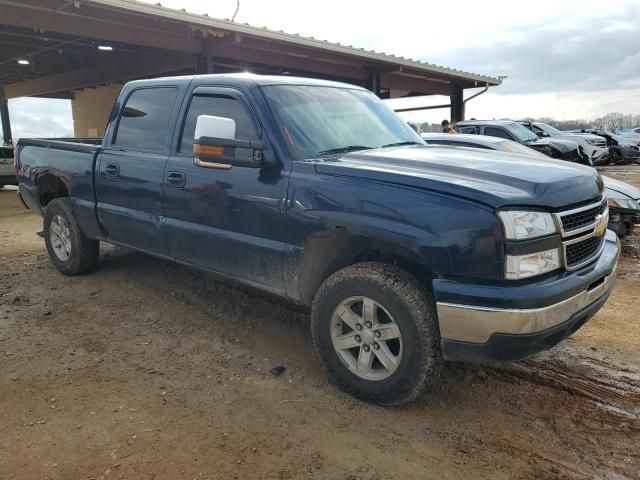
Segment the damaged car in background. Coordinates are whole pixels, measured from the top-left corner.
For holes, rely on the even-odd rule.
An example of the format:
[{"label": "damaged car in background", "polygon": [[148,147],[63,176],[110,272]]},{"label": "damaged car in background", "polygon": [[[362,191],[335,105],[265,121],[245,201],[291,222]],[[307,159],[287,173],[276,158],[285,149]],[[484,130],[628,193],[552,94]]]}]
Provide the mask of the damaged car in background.
[{"label": "damaged car in background", "polygon": [[606,140],[601,137],[596,135],[584,134],[578,135],[561,131],[545,123],[525,120],[518,123],[530,130],[538,137],[542,139],[547,138],[552,138],[555,140],[564,140],[576,142],[592,160],[594,164],[599,162],[609,154],[609,149]]},{"label": "damaged car in background", "polygon": [[616,232],[618,236],[623,237],[632,233],[634,229],[634,225],[640,223],[640,189],[629,184],[609,177],[602,176],[606,189],[610,214],[608,228]]},{"label": "damaged car in background", "polygon": [[[608,224],[608,228],[614,231],[621,238],[632,233],[635,224],[640,223],[640,190],[629,184],[606,176],[601,176],[605,186],[605,192],[607,196],[610,215]],[[515,142],[501,138],[479,135],[431,133],[424,133],[420,135],[428,145],[474,148],[478,149],[498,151],[546,158],[543,154],[538,151]]]},{"label": "damaged car in background", "polygon": [[636,128],[624,128],[618,131],[617,130],[617,134],[625,138],[630,139],[634,141],[640,142],[640,127]]},{"label": "damaged car in background", "polygon": [[457,133],[496,137],[515,142],[535,150],[549,157],[572,162],[588,166],[593,166],[592,161],[588,154],[574,141],[552,138],[540,138],[531,131],[518,123],[510,120],[470,120],[457,123]]},{"label": "damaged car in background", "polygon": [[567,132],[572,134],[581,135],[590,134],[600,136],[606,140],[610,155],[601,157],[593,164],[598,165],[606,165],[611,163],[620,164],[624,164],[640,162],[640,139],[636,140],[618,135],[611,132],[598,129],[575,129]]}]

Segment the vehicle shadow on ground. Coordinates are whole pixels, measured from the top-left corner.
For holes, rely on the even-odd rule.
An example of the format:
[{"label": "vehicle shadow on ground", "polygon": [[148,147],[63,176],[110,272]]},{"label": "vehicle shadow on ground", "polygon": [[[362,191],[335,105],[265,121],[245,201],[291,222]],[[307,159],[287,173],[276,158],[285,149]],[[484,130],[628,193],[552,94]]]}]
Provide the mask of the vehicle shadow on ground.
[{"label": "vehicle shadow on ground", "polygon": [[[171,298],[184,303],[186,308],[195,308],[209,315],[216,328],[223,326],[231,336],[238,330],[255,332],[251,343],[259,349],[254,353],[261,357],[278,355],[288,357],[308,374],[316,376],[316,382],[322,381],[325,374],[314,355],[309,326],[309,308],[263,291],[222,279],[210,273],[177,264],[123,248],[106,246],[102,254],[98,268],[92,275],[109,276],[115,275],[126,277],[128,282],[135,282],[142,288],[150,288],[158,290]],[[442,374],[442,382],[433,390],[422,395],[415,404],[424,408],[454,402],[461,404],[476,401],[468,395],[468,388],[482,386],[496,369],[505,369],[505,363],[467,364],[445,362]],[[191,322],[189,315],[179,318],[175,322]],[[176,325],[175,329],[179,331],[186,329],[186,325]],[[263,334],[267,338],[258,338]]]},{"label": "vehicle shadow on ground", "polygon": [[[199,311],[204,319],[198,323],[189,315],[171,319],[175,324],[174,331],[188,331],[205,337],[223,334],[231,338],[241,334],[252,355],[258,358],[282,358],[309,383],[316,386],[325,383],[327,377],[314,353],[309,328],[309,309],[271,294],[224,280],[211,274],[121,248],[105,246],[98,269],[93,275],[124,278],[133,288],[152,289],[183,304],[185,308]],[[485,362],[480,364],[444,363],[441,380],[434,389],[421,395],[415,402],[398,410],[428,410],[454,407],[471,412],[483,405],[488,408],[505,408],[509,411],[525,409],[532,416],[538,414],[530,409],[531,400],[535,398],[548,407],[547,416],[550,420],[566,414],[553,407],[556,402],[580,401],[580,408],[574,407],[575,411],[597,408],[609,411],[605,423],[616,422],[631,418],[635,424],[640,417],[640,381],[618,370],[618,366],[600,358],[588,347],[572,341],[566,341],[550,350],[526,360],[514,362]],[[332,387],[333,391],[326,392],[356,405],[360,403]]]}]

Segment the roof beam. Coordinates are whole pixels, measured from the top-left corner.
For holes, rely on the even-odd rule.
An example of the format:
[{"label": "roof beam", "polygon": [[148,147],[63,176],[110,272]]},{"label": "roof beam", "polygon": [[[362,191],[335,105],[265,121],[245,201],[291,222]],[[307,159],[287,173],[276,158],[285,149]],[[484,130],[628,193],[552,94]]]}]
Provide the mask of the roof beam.
[{"label": "roof beam", "polygon": [[28,96],[45,96],[57,92],[61,92],[109,83],[120,82],[138,78],[191,68],[195,68],[197,61],[196,56],[174,53],[155,55],[132,56],[116,61],[89,68],[81,69],[11,84],[5,85],[5,93],[8,98]]},{"label": "roof beam", "polygon": [[365,59],[354,58],[353,55],[349,56],[344,54],[322,51],[306,46],[302,46],[291,43],[278,42],[267,40],[253,36],[236,34],[237,38],[236,43],[241,43],[244,47],[277,53],[282,53],[302,58],[311,58],[319,62],[325,62],[329,64],[356,65],[364,67],[373,67],[377,65],[375,62]]},{"label": "roof beam", "polygon": [[280,42],[297,47],[307,47],[313,49],[318,56],[325,52],[331,55],[342,55],[351,60],[359,62],[367,61],[376,63],[394,64],[416,69],[424,75],[441,74],[455,77],[459,81],[465,80],[487,82],[491,85],[499,85],[500,81],[490,77],[458,71],[434,65],[423,64],[413,60],[392,56],[315,39],[251,26],[191,13],[184,10],[173,10],[157,5],[130,0],[86,0],[86,5],[101,6],[106,9],[133,12],[144,14],[177,22],[203,26],[221,31],[231,31],[245,35],[276,42]]},{"label": "roof beam", "polygon": [[202,52],[202,44],[201,40],[180,32],[171,31],[168,27],[162,31],[139,28],[134,28],[130,25],[111,21],[107,21],[98,17],[82,15],[71,10],[67,11],[48,9],[27,4],[19,4],[13,1],[0,0],[1,11],[0,23],[27,28],[60,33],[82,37],[88,37],[172,50],[193,53]]},{"label": "roof beam", "polygon": [[386,89],[396,89],[405,90],[427,94],[431,94],[450,95],[451,91],[451,87],[449,83],[440,81],[404,76],[392,73],[382,73],[380,76],[380,80],[381,88]]},{"label": "roof beam", "polygon": [[296,57],[285,54],[268,51],[263,51],[244,47],[241,43],[218,47],[214,44],[207,49],[207,53],[215,57],[230,60],[274,67],[280,67],[289,70],[320,74],[330,76],[365,81],[369,80],[369,72],[361,68],[345,65],[320,62],[312,58]]}]

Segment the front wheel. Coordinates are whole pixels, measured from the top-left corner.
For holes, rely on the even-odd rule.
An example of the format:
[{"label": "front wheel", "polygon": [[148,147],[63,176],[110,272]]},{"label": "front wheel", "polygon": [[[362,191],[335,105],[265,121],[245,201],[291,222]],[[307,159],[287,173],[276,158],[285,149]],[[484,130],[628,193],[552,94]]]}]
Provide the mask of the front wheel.
[{"label": "front wheel", "polygon": [[55,267],[62,273],[69,276],[85,273],[96,265],[99,255],[99,242],[85,237],[80,228],[73,214],[69,198],[61,198],[51,201],[46,208],[44,218],[44,237],[47,250],[50,258]]},{"label": "front wheel", "polygon": [[437,318],[434,301],[414,277],[397,267],[378,263],[362,263],[340,270],[324,282],[314,299],[312,311],[312,335],[315,348],[334,382],[347,392],[364,401],[386,406],[402,404],[415,399],[422,390],[433,386],[437,381],[442,362]]}]

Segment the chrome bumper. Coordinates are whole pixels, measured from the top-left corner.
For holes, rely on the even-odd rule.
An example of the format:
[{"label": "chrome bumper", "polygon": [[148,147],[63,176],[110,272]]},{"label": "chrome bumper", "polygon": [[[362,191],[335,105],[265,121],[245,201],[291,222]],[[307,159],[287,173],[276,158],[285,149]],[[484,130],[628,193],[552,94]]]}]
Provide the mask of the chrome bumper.
[{"label": "chrome bumper", "polygon": [[556,326],[566,321],[574,314],[584,309],[609,293],[615,284],[617,263],[611,273],[597,281],[582,292],[560,302],[542,308],[530,309],[517,309],[495,308],[437,302],[437,309],[442,339],[478,343],[486,343],[493,334],[528,334],[541,332]]}]

